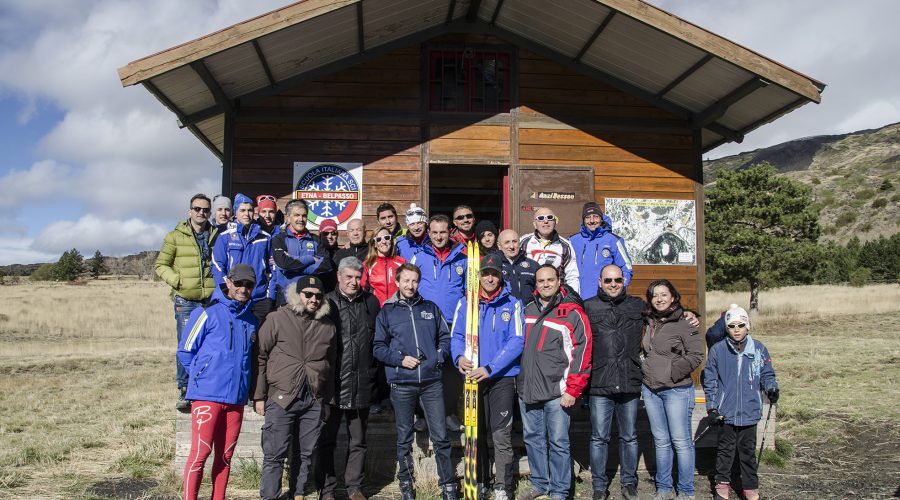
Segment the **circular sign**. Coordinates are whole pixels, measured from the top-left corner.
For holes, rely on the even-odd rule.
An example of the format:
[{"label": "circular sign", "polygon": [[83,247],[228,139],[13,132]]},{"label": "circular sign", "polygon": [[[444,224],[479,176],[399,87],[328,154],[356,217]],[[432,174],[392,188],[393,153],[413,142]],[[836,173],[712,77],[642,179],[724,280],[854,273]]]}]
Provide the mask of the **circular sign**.
[{"label": "circular sign", "polygon": [[326,219],[333,219],[340,225],[346,222],[352,217],[360,203],[360,187],[353,175],[343,167],[333,164],[321,164],[310,169],[301,176],[295,187],[295,198],[305,200],[309,208],[308,221],[313,224],[319,225]]}]

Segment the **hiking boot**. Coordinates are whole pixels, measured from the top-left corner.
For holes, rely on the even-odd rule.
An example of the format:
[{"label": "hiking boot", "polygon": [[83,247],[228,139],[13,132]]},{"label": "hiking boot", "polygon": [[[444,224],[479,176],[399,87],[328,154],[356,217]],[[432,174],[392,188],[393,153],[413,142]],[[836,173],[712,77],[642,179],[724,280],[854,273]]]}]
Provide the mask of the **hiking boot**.
[{"label": "hiking boot", "polygon": [[716,483],[714,491],[714,500],[728,500],[730,493],[730,483]]},{"label": "hiking boot", "polygon": [[637,490],[637,485],[624,485],[621,489],[621,495],[623,500],[639,500],[639,496]]},{"label": "hiking boot", "polygon": [[400,496],[401,500],[415,500],[416,496],[416,493],[412,482],[408,482],[402,481],[399,485]]},{"label": "hiking boot", "polygon": [[450,415],[446,417],[446,426],[449,431],[456,432],[464,431],[465,427],[460,421],[456,415]]},{"label": "hiking boot", "polygon": [[441,500],[458,500],[458,493],[457,486],[453,484],[449,484],[442,487],[441,494]]},{"label": "hiking boot", "polygon": [[666,491],[662,492],[658,491],[657,492],[653,498],[653,500],[674,500],[675,496],[674,492],[670,491]]},{"label": "hiking boot", "polygon": [[753,490],[744,489],[743,492],[744,496],[746,500],[759,500],[760,497],[758,489],[751,489]]},{"label": "hiking boot", "polygon": [[179,388],[180,395],[175,407],[178,412],[185,414],[191,414],[191,401],[185,399],[186,393],[186,388]]},{"label": "hiking boot", "polygon": [[608,490],[593,490],[593,493],[592,500],[608,500],[610,496],[610,494]]},{"label": "hiking boot", "polygon": [[414,421],[413,427],[416,432],[423,432],[427,431],[427,423],[425,419],[420,417],[415,419],[415,423]]},{"label": "hiking boot", "polygon": [[367,499],[360,489],[354,489],[350,491],[349,496],[349,500],[367,500]]},{"label": "hiking boot", "polygon": [[318,498],[320,499],[318,500],[335,500],[335,496],[333,492],[328,492],[330,493],[320,493]]},{"label": "hiking boot", "polygon": [[690,495],[684,494],[679,493],[675,498],[677,500],[695,500],[695,496],[694,495]]},{"label": "hiking boot", "polygon": [[509,500],[509,496],[505,488],[496,488],[494,491],[493,500]]},{"label": "hiking boot", "polygon": [[548,493],[540,492],[532,488],[530,488],[523,492],[518,495],[517,500],[535,500],[542,497],[546,497]]}]

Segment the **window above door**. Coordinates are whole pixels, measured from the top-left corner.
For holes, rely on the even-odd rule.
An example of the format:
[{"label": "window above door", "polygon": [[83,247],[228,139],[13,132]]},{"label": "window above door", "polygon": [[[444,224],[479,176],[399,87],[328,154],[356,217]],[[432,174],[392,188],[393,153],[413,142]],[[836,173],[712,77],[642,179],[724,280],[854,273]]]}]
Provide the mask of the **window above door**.
[{"label": "window above door", "polygon": [[426,74],[428,83],[429,111],[489,113],[508,113],[512,107],[513,49],[500,47],[442,46],[432,46],[427,48]]}]

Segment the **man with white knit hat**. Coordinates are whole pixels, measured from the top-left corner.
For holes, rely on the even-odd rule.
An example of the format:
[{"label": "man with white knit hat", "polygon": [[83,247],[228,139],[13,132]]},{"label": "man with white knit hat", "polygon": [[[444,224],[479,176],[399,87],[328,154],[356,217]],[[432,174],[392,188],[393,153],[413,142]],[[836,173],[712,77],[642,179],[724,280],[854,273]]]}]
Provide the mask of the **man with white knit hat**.
[{"label": "man with white knit hat", "polygon": [[406,211],[405,220],[407,227],[407,231],[406,235],[398,239],[396,244],[398,253],[401,257],[408,261],[416,254],[420,252],[424,246],[429,243],[429,238],[427,232],[427,215],[424,209],[418,206],[414,203],[410,203],[410,208]]},{"label": "man with white knit hat", "polygon": [[739,464],[744,499],[757,500],[759,496],[755,454],[756,444],[757,424],[762,417],[763,407],[760,391],[765,392],[771,405],[777,403],[780,395],[770,355],[765,346],[750,336],[750,318],[746,311],[735,303],[724,314],[727,336],[725,341],[717,343],[710,348],[706,366],[703,373],[703,385],[706,397],[708,415],[711,424],[720,426],[715,472],[715,499],[729,499],[732,464],[737,457]]}]

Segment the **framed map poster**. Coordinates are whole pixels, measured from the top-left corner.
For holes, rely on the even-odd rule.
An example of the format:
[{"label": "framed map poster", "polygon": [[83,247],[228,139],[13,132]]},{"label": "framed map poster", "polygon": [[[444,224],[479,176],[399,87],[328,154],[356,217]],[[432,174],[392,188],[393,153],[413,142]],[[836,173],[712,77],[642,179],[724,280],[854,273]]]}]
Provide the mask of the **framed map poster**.
[{"label": "framed map poster", "polygon": [[612,219],[613,232],[623,238],[633,264],[646,265],[696,265],[697,238],[696,223],[696,204],[694,200],[654,199],[606,198],[605,203],[606,214]]}]

